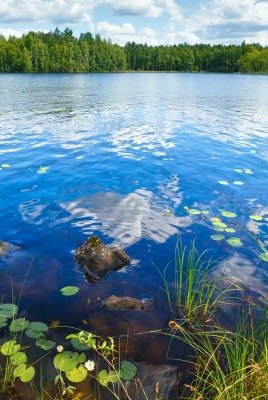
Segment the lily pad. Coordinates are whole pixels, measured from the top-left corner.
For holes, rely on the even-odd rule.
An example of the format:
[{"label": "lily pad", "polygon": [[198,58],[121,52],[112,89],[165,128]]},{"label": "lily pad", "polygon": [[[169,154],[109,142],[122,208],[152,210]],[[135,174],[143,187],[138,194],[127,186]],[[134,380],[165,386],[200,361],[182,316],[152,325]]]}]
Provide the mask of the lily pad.
[{"label": "lily pad", "polygon": [[217,235],[212,235],[209,237],[213,240],[218,241],[226,238],[225,237],[225,236],[221,234]]},{"label": "lily pad", "polygon": [[221,222],[213,222],[212,225],[216,227],[226,228],[227,226],[225,223]]},{"label": "lily pad", "polygon": [[37,172],[37,173],[42,174],[46,173],[47,171],[48,169],[49,171],[50,167],[44,167],[40,166]]},{"label": "lily pad", "polygon": [[197,215],[201,214],[201,211],[197,209],[188,209],[188,213],[192,214]]},{"label": "lily pad", "polygon": [[268,253],[260,253],[259,256],[260,259],[266,262],[268,262]]},{"label": "lily pad", "polygon": [[230,184],[226,181],[220,180],[222,181],[217,181],[222,185],[228,185]]},{"label": "lily pad", "polygon": [[105,369],[103,369],[98,373],[97,378],[99,382],[102,386],[108,386],[109,382],[110,382],[109,375],[108,371]]},{"label": "lily pad", "polygon": [[1,164],[1,167],[5,168],[9,168],[11,166],[8,164]]},{"label": "lily pad", "polygon": [[243,170],[241,169],[234,169],[234,171],[239,173],[243,173]]},{"label": "lily pad", "polygon": [[0,317],[0,329],[6,326],[7,326],[7,317]]},{"label": "lily pad", "polygon": [[243,244],[240,239],[241,238],[236,237],[232,237],[230,238],[229,238],[225,241],[229,244],[234,247],[239,247],[243,246]]},{"label": "lily pad", "polygon": [[234,233],[235,231],[235,229],[231,228],[225,228],[225,231],[229,233]]},{"label": "lily pad", "polygon": [[24,364],[26,363],[22,364],[18,366],[14,369],[13,374],[14,378],[19,377],[26,371],[26,364]]},{"label": "lily pad", "polygon": [[129,380],[133,379],[137,373],[137,369],[136,365],[129,361],[122,361],[121,366],[120,364],[120,369],[118,370],[118,374],[122,379]]},{"label": "lily pad", "polygon": [[79,291],[79,288],[74,286],[67,286],[61,289],[61,291],[62,295],[67,296],[71,296],[75,294]]},{"label": "lily pad", "polygon": [[262,219],[263,218],[259,215],[250,215],[250,219],[257,221],[261,221]]},{"label": "lily pad", "polygon": [[27,357],[25,353],[23,352],[17,352],[15,353],[10,356],[10,360],[12,363],[12,364],[17,366],[23,364],[27,361]]},{"label": "lily pad", "polygon": [[217,226],[213,226],[213,230],[217,231],[218,232],[223,232],[225,229],[222,227]]},{"label": "lily pad", "polygon": [[220,210],[222,215],[223,216],[228,218],[232,218],[237,217],[237,214],[236,213],[223,210]]},{"label": "lily pad", "polygon": [[33,378],[35,374],[35,370],[33,366],[31,366],[25,370],[20,376],[21,381],[25,383],[31,381]]},{"label": "lily pad", "polygon": [[244,185],[244,182],[240,181],[234,181],[233,184],[236,185]]},{"label": "lily pad", "polygon": [[201,211],[201,213],[205,215],[209,214],[209,211],[205,210],[206,211]]},{"label": "lily pad", "polygon": [[16,343],[16,340],[12,340],[5,342],[1,347],[1,353],[6,356],[8,356],[16,353],[20,350],[21,346],[21,345]]},{"label": "lily pad", "polygon": [[218,222],[220,223],[221,221],[221,219],[216,217],[213,217],[209,220],[213,223]]},{"label": "lily pad", "polygon": [[18,308],[15,304],[9,303],[5,303],[7,304],[1,304],[0,307],[0,316],[10,317],[14,317],[16,314],[18,310]]},{"label": "lily pad", "polygon": [[53,361],[55,368],[61,371],[67,372],[77,367],[77,365],[79,362],[79,354],[76,352],[74,353],[70,351],[63,351],[55,356]]},{"label": "lily pad", "polygon": [[26,329],[29,323],[25,318],[19,318],[12,321],[9,327],[9,330],[12,332],[16,332],[21,331],[25,329]]},{"label": "lily pad", "polygon": [[81,382],[87,377],[88,373],[87,369],[82,365],[77,366],[79,367],[66,372],[66,377],[67,377],[69,381],[74,382],[76,383]]},{"label": "lily pad", "polygon": [[76,338],[72,337],[74,338],[71,338],[71,342],[74,348],[75,348],[79,350],[88,350],[89,348],[89,346],[85,344],[80,343],[80,341]]},{"label": "lily pad", "polygon": [[44,350],[48,351],[55,347],[56,343],[56,342],[50,340],[46,340],[40,347],[41,348]]}]

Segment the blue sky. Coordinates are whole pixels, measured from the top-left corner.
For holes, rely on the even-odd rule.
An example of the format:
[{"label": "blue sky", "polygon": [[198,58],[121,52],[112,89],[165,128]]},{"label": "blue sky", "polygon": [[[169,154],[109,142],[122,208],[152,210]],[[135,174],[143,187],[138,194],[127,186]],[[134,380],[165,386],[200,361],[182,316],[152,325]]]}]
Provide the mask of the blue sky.
[{"label": "blue sky", "polygon": [[249,43],[258,42],[264,45],[268,45],[268,1],[246,0],[112,0],[0,0],[0,33],[6,36],[13,35],[19,36],[31,30],[55,31],[56,26],[63,30],[67,27],[71,28],[77,37],[82,32],[90,31],[93,35],[99,34],[103,37],[110,38],[112,42],[123,45],[128,41],[153,45],[170,45],[178,43],[240,44],[244,40]]}]

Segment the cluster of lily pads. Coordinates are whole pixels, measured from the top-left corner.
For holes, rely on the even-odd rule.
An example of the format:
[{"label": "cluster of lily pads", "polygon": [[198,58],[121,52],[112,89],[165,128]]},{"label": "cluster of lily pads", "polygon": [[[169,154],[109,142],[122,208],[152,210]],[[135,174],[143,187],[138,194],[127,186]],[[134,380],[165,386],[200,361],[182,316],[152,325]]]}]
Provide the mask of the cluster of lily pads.
[{"label": "cluster of lily pads", "polygon": [[[253,174],[252,170],[248,168],[243,168],[245,169],[234,169],[235,172],[240,173]],[[239,186],[244,185],[244,182],[237,180],[236,180],[232,182],[234,185],[238,185]],[[229,182],[224,180],[219,180],[218,183],[220,183],[222,185],[229,185]]]},{"label": "cluster of lily pads", "polygon": [[[39,166],[39,170],[38,168],[37,173],[42,174],[46,173],[50,168],[50,167]],[[9,168],[10,166],[10,164],[4,163],[2,165],[1,163],[0,171],[3,168]]]}]

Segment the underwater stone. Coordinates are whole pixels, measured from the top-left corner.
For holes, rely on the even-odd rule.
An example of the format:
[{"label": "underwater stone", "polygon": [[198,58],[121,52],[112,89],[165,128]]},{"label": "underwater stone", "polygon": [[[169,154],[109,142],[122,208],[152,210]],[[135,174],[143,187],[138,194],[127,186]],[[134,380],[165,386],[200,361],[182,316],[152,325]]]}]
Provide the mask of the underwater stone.
[{"label": "underwater stone", "polygon": [[141,300],[134,298],[126,296],[124,297],[119,297],[112,295],[110,297],[106,299],[101,303],[101,307],[109,309],[133,310],[137,310],[142,311],[146,309],[146,305]]},{"label": "underwater stone", "polygon": [[124,266],[128,265],[130,263],[130,259],[123,249],[119,247],[108,247],[95,235],[93,235],[80,246],[76,251],[75,255],[75,259],[78,265],[86,269],[87,272],[96,276],[100,277],[111,271],[119,269]]},{"label": "underwater stone", "polygon": [[4,242],[0,240],[0,258],[3,258],[4,257],[12,251],[12,247],[9,243],[5,242]]}]

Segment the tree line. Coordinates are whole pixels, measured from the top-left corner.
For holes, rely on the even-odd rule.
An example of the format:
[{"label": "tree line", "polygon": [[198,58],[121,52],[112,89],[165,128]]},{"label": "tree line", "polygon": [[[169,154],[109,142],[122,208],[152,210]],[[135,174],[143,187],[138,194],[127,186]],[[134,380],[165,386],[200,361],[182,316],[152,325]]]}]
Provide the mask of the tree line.
[{"label": "tree line", "polygon": [[123,47],[97,35],[93,36],[90,32],[82,33],[79,38],[75,37],[72,30],[67,27],[63,32],[56,28],[54,32],[30,32],[19,38],[10,35],[8,39],[0,34],[0,73],[68,73],[138,71],[170,71],[193,72],[218,72],[233,73],[237,72],[248,73],[268,73],[268,47],[263,47],[259,43],[247,44],[243,41],[241,45],[220,45],[200,44],[190,45],[185,43],[166,46],[150,46],[146,44],[128,43]]}]

